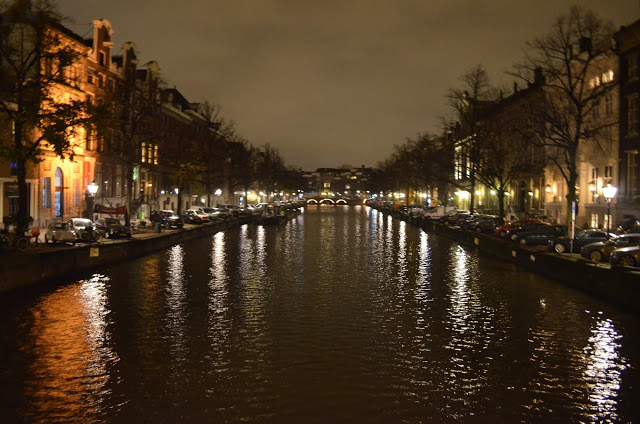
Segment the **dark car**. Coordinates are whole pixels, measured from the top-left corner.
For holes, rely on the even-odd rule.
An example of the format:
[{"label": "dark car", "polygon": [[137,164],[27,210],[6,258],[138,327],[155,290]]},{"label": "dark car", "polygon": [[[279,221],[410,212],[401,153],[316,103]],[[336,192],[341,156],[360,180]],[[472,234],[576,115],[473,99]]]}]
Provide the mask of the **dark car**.
[{"label": "dark car", "polygon": [[640,266],[640,246],[631,246],[617,249],[612,252],[610,256],[610,262],[612,265],[631,266],[636,267]]},{"label": "dark car", "polygon": [[637,218],[633,217],[629,217],[624,219],[622,223],[618,226],[617,231],[622,234],[623,233],[640,233],[640,222]]},{"label": "dark car", "polygon": [[444,215],[440,218],[440,222],[446,225],[458,225],[459,222],[470,217],[470,211],[466,210],[459,210],[453,213]]},{"label": "dark car", "polygon": [[606,241],[591,243],[582,247],[581,252],[581,256],[596,262],[603,261],[608,261],[611,253],[618,248],[640,245],[640,233],[632,233],[630,234],[624,234],[617,236],[612,236],[612,238]]},{"label": "dark car", "polygon": [[[577,232],[573,240],[573,248],[572,252],[579,252],[584,245],[596,242],[601,242],[609,240],[611,237],[605,230],[595,230],[591,229]],[[567,236],[555,238],[549,241],[548,247],[550,251],[554,251],[558,253],[562,253],[569,252],[571,244],[571,238]]]},{"label": "dark car", "polygon": [[530,222],[525,222],[521,223],[517,226],[511,226],[507,227],[506,233],[506,237],[515,242],[518,238],[520,233],[534,231],[541,227],[548,226],[551,224],[540,221]]},{"label": "dark car", "polygon": [[522,245],[548,245],[549,240],[559,237],[566,236],[568,233],[568,227],[565,225],[553,225],[547,224],[530,231],[522,231],[516,234],[516,240]]},{"label": "dark car", "polygon": [[202,219],[194,210],[186,210],[182,215],[182,219],[184,223],[195,224],[203,224],[204,221]]},{"label": "dark car", "polygon": [[504,224],[504,219],[498,216],[494,215],[484,215],[480,216],[468,225],[468,231],[474,231],[480,233],[482,232],[493,233],[497,227]]},{"label": "dark car", "polygon": [[96,231],[103,237],[108,239],[123,238],[131,238],[131,232],[129,228],[123,225],[118,219],[114,218],[100,218],[95,221]]},{"label": "dark car", "polygon": [[495,233],[498,236],[506,238],[509,234],[515,230],[520,231],[524,225],[526,231],[535,228],[535,224],[546,224],[542,221],[537,219],[522,219],[512,222],[506,223],[496,228]]},{"label": "dark car", "polygon": [[168,226],[168,220],[166,216],[162,211],[155,210],[153,211],[152,211],[149,218],[152,223],[154,224],[159,223],[164,227]]}]

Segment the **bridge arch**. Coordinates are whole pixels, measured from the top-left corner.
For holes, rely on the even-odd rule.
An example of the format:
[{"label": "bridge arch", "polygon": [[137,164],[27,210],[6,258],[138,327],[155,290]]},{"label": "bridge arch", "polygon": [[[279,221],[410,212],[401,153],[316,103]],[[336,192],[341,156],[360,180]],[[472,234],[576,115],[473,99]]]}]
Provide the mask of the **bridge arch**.
[{"label": "bridge arch", "polygon": [[332,205],[336,203],[331,199],[327,198],[326,198],[321,200],[320,200],[319,204],[330,204]]}]

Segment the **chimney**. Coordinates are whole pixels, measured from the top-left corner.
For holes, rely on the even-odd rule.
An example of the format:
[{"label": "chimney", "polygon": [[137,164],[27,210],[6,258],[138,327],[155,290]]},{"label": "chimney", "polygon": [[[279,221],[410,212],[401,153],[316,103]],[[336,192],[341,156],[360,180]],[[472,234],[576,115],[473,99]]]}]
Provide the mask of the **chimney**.
[{"label": "chimney", "polygon": [[591,43],[591,39],[588,37],[581,37],[579,41],[579,51],[580,53],[587,52],[591,51],[591,47],[592,47]]},{"label": "chimney", "polygon": [[542,68],[538,67],[534,70],[534,85],[539,85],[544,84],[545,80],[544,76],[542,72]]}]

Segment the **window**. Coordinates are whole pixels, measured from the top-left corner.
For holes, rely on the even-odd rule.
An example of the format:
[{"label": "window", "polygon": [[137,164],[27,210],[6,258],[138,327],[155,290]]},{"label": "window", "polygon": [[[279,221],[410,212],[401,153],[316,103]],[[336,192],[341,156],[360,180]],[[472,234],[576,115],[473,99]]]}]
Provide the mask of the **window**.
[{"label": "window", "polygon": [[638,101],[638,97],[637,92],[627,97],[628,103],[627,101],[628,110],[627,117],[628,121],[627,122],[628,126],[627,131],[628,135],[637,135],[638,131],[638,110],[637,105]]},{"label": "window", "polygon": [[604,98],[605,106],[605,115],[608,116],[612,114],[613,112],[613,106],[612,97],[611,93],[607,93]]},{"label": "window", "polygon": [[637,158],[638,154],[637,151],[626,151],[627,157],[627,199],[633,199],[636,194]]},{"label": "window", "polygon": [[611,165],[604,167],[604,173],[605,183],[607,184],[612,183],[613,177],[613,166]]},{"label": "window", "polygon": [[638,68],[637,55],[633,54],[627,57],[627,73],[628,71],[627,79],[630,80],[635,79],[638,75]]},{"label": "window", "polygon": [[594,121],[598,119],[599,119],[599,107],[600,107],[599,103],[594,103],[592,110],[592,118]]},{"label": "window", "polygon": [[147,154],[147,146],[145,142],[144,141],[141,145],[141,159],[142,163],[144,163],[146,162]]},{"label": "window", "polygon": [[113,189],[112,184],[112,165],[108,164],[104,164],[103,177],[103,192],[102,192],[104,196],[111,196],[113,195],[112,190]]},{"label": "window", "polygon": [[10,165],[10,175],[13,176],[17,176],[17,161],[12,161]]},{"label": "window", "polygon": [[79,178],[75,178],[74,181],[73,205],[74,206],[79,207],[80,206],[81,200],[84,193],[82,187],[82,180]]},{"label": "window", "polygon": [[93,143],[92,132],[92,131],[90,127],[86,129],[85,138],[85,149],[90,151],[94,149]]},{"label": "window", "polygon": [[116,166],[115,188],[115,196],[119,197],[122,196],[123,178],[123,168],[120,164]]},{"label": "window", "polygon": [[602,74],[602,78],[601,79],[602,83],[609,83],[613,81],[613,72],[612,70],[608,70],[608,71]]},{"label": "window", "polygon": [[597,213],[591,213],[590,216],[590,224],[589,224],[591,228],[598,228],[599,216]]},{"label": "window", "polygon": [[43,201],[42,204],[43,208],[50,208],[52,199],[51,194],[51,177],[44,177],[43,180],[43,186],[42,197]]},{"label": "window", "polygon": [[105,66],[105,54],[103,52],[99,52],[99,62],[100,66]]},{"label": "window", "polygon": [[158,163],[158,145],[154,145],[154,164],[157,165]]}]

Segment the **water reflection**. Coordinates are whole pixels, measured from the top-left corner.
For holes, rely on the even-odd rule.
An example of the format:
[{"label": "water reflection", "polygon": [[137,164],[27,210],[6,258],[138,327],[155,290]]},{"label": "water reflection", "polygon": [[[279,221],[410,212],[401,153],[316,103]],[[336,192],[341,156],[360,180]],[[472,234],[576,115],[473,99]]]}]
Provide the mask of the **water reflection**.
[{"label": "water reflection", "polygon": [[96,421],[106,412],[104,404],[109,400],[110,392],[108,384],[111,378],[110,370],[120,359],[112,349],[109,328],[110,321],[107,292],[108,277],[97,275],[90,279],[62,289],[44,297],[31,310],[31,319],[28,323],[28,345],[23,349],[31,358],[29,377],[25,383],[25,393],[31,401],[25,414],[29,422],[40,422],[43,417],[47,417],[46,422],[70,422],[81,416],[86,416],[86,422]]},{"label": "water reflection", "polygon": [[11,412],[8,422],[142,422],[553,422],[638,421],[640,413],[634,402],[640,382],[636,369],[640,359],[638,319],[616,309],[523,270],[365,208],[314,207],[289,223],[277,226],[245,225],[107,269],[105,275],[1,303],[3,349],[0,409]]},{"label": "water reflection", "polygon": [[621,374],[626,368],[625,360],[621,360],[618,351],[621,346],[618,341],[623,337],[618,334],[612,321],[598,316],[587,345],[584,350],[586,368],[584,372],[584,378],[587,389],[591,407],[590,418],[593,422],[618,422],[619,418],[617,412],[617,398],[621,384]]},{"label": "water reflection", "polygon": [[178,363],[186,361],[186,356],[189,350],[185,333],[185,322],[188,311],[186,307],[186,298],[185,263],[184,265],[185,256],[184,247],[181,245],[175,245],[168,250],[167,264],[166,295],[167,314],[166,319],[166,325],[169,336],[171,357],[174,363],[173,368],[174,373],[180,372],[181,367]]}]

